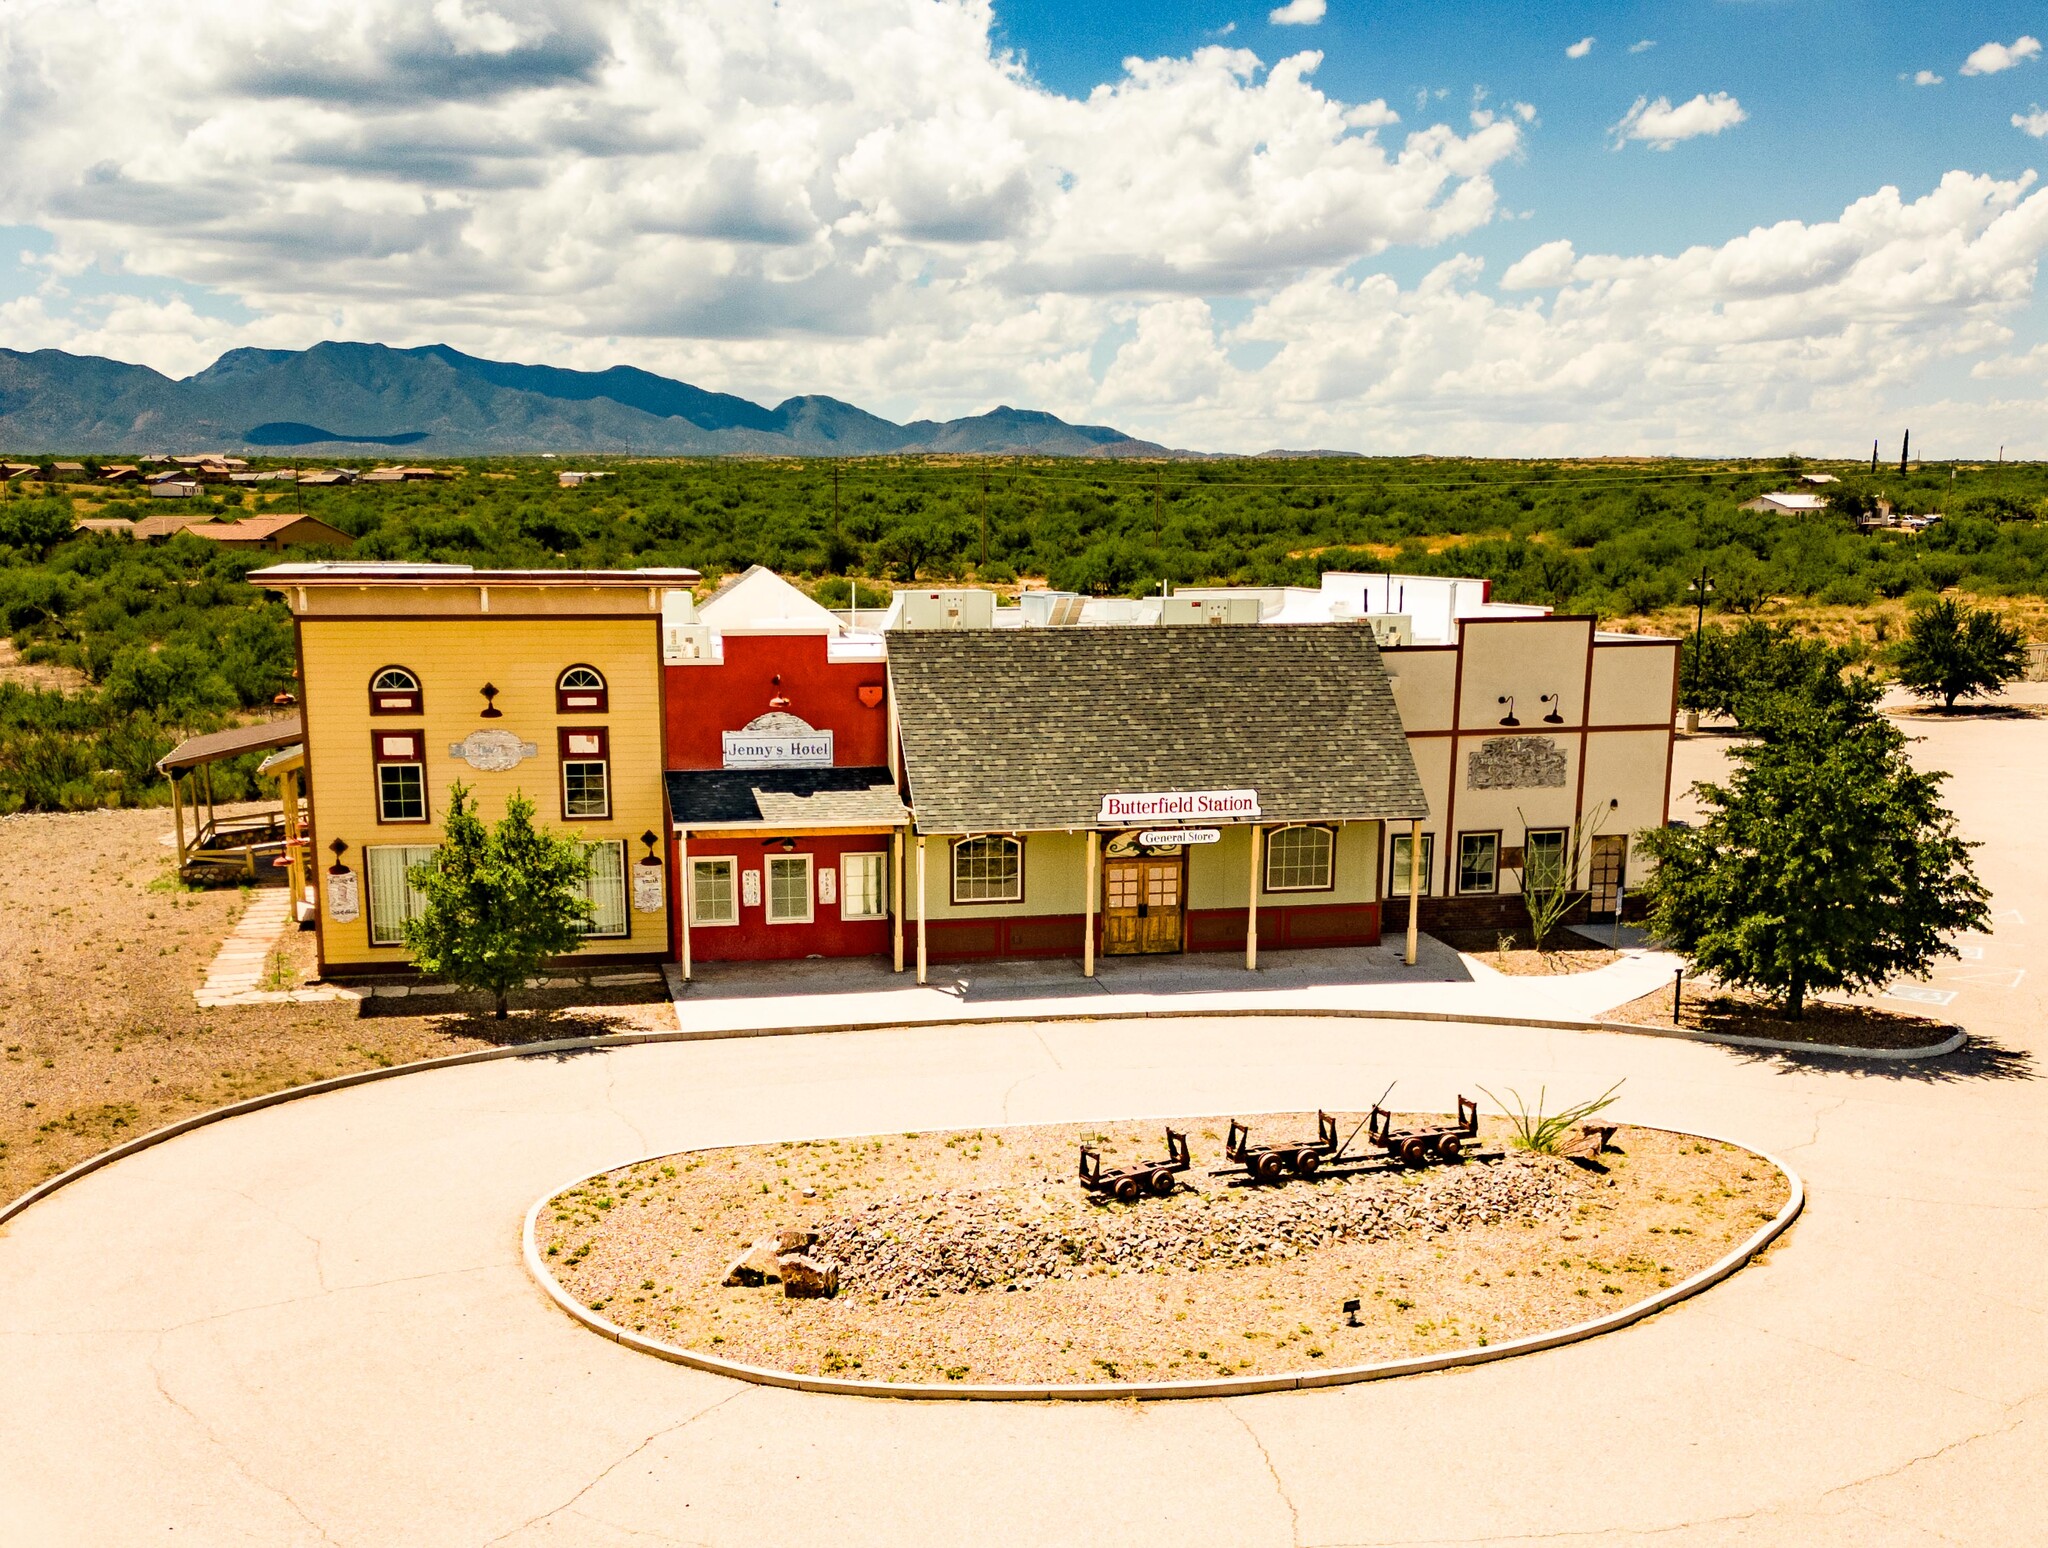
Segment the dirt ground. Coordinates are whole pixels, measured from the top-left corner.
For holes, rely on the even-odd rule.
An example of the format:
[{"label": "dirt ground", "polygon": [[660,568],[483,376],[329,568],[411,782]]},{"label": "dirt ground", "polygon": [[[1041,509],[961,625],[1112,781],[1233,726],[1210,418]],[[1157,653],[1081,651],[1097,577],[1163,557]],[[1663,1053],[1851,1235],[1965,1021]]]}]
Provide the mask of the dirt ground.
[{"label": "dirt ground", "polygon": [[[1951,1024],[1862,1002],[1809,999],[1800,1021],[1787,1021],[1774,1003],[1748,991],[1705,987],[1686,984],[1679,1025],[1694,1031],[1795,1042],[1878,1049],[1922,1048],[1943,1042],[1953,1031]],[[1596,1020],[1656,1026],[1672,1026],[1673,988],[1669,985],[1598,1016]]]},{"label": "dirt ground", "polygon": [[1622,954],[1599,943],[1596,939],[1562,927],[1551,931],[1542,950],[1538,950],[1529,929],[1523,925],[1511,930],[1486,931],[1478,930],[1432,932],[1454,949],[1480,958],[1487,966],[1509,976],[1546,976],[1590,971],[1620,960]]},{"label": "dirt ground", "polygon": [[[517,1003],[543,1007],[495,1024],[457,997],[437,1002],[428,1016],[415,1001],[376,999],[362,1015],[356,1002],[198,1009],[192,995],[248,899],[242,887],[193,889],[175,880],[167,808],[0,817],[0,1199],[9,1198],[83,1158],[183,1115],[319,1078],[508,1042],[601,1031],[640,1018],[643,1007],[568,1014],[562,1007],[599,997],[595,991],[527,996]],[[313,975],[312,933],[287,931],[270,987],[289,987]]]},{"label": "dirt ground", "polygon": [[[1107,1166],[1160,1153],[1153,1125],[1059,1126],[888,1136],[690,1152],[602,1175],[558,1197],[541,1221],[541,1249],[568,1290],[618,1323],[680,1346],[773,1368],[883,1380],[995,1382],[1207,1379],[1327,1368],[1495,1342],[1584,1320],[1639,1301],[1710,1263],[1775,1214],[1787,1194],[1777,1169],[1737,1147],[1649,1130],[1623,1129],[1599,1162],[1524,1156],[1251,1189],[1215,1177],[1226,1118],[1188,1119],[1197,1192],[1123,1206],[1090,1204],[1072,1176],[1077,1143],[1101,1145]],[[928,1201],[929,1220],[955,1222],[942,1242],[905,1234],[900,1251],[914,1265],[1021,1232],[1065,1229],[1069,1242],[1107,1230],[1138,1234],[1128,1257],[977,1288],[881,1293],[846,1283],[835,1299],[787,1300],[776,1285],[724,1288],[727,1265],[757,1239],[782,1228],[828,1227],[828,1235],[880,1207],[892,1220]],[[1427,1204],[1419,1222],[1384,1239],[1334,1239],[1194,1264],[1172,1215],[1183,1209],[1213,1224],[1237,1204],[1254,1213],[1301,1190],[1343,1190],[1333,1208],[1371,1207],[1376,1193],[1439,1189],[1521,1165],[1562,1200],[1487,1224],[1474,1212]],[[1255,1133],[1314,1133],[1314,1114],[1259,1116]],[[974,1232],[956,1226],[962,1198],[983,1212]],[[1485,1120],[1481,1142],[1499,1145],[1506,1122]],[[1350,1298],[1362,1302],[1355,1327],[1341,1309]]]}]

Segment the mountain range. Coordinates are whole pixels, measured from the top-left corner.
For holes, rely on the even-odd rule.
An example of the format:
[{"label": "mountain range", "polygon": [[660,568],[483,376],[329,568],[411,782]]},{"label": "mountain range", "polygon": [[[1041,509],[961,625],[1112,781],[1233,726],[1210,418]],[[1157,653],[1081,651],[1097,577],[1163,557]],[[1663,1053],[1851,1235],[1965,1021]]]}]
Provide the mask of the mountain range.
[{"label": "mountain range", "polygon": [[440,344],[400,350],[377,344],[324,342],[302,351],[236,348],[193,376],[176,380],[144,366],[50,350],[23,352],[0,349],[0,447],[12,452],[129,453],[232,451],[339,456],[369,448],[408,448],[425,457],[558,451],[682,455],[863,455],[901,453],[1021,454],[1098,457],[1184,455],[1105,426],[1073,425],[1049,413],[1003,407],[974,417],[898,424],[826,395],[794,396],[772,408],[630,367],[591,372],[480,359]]}]

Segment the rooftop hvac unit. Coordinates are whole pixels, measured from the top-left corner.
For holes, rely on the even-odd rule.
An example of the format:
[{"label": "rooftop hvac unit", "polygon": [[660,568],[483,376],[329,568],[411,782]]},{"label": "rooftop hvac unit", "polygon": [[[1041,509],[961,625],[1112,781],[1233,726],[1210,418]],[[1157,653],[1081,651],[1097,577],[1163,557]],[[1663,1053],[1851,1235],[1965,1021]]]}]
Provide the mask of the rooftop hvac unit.
[{"label": "rooftop hvac unit", "polygon": [[1409,646],[1413,639],[1412,616],[1403,614],[1368,614],[1364,620],[1371,628],[1377,643],[1381,648]]},{"label": "rooftop hvac unit", "polygon": [[1257,596],[1183,596],[1166,597],[1160,600],[1159,622],[1163,624],[1186,625],[1243,625],[1260,623],[1262,611],[1260,600]]},{"label": "rooftop hvac unit", "polygon": [[995,592],[979,589],[948,589],[944,590],[906,590],[895,593],[892,627],[916,630],[945,630],[988,629],[994,627]]},{"label": "rooftop hvac unit", "polygon": [[1025,626],[1043,627],[1076,625],[1081,621],[1085,599],[1077,593],[1047,590],[1023,592],[1019,598]]},{"label": "rooftop hvac unit", "polygon": [[663,661],[665,665],[676,665],[709,662],[713,659],[712,631],[709,625],[698,623],[675,624],[665,623],[662,633],[663,643]]}]

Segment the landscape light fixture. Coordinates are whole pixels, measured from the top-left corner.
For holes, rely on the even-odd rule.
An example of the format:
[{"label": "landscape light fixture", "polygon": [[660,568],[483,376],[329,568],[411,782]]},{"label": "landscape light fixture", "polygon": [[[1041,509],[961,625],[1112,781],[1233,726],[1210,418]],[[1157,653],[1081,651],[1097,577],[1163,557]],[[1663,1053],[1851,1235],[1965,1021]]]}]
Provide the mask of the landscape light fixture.
[{"label": "landscape light fixture", "polygon": [[486,701],[486,706],[481,713],[480,718],[501,718],[503,712],[496,707],[494,701],[500,690],[487,681],[479,691]]},{"label": "landscape light fixture", "polygon": [[1504,695],[1497,698],[1497,702],[1507,706],[1508,710],[1507,714],[1501,718],[1499,724],[1509,727],[1518,727],[1521,723],[1515,713],[1515,698],[1511,695]]},{"label": "landscape light fixture", "polygon": [[1540,702],[1551,706],[1550,711],[1542,717],[1544,723],[1554,725],[1563,724],[1563,718],[1558,707],[1561,700],[1561,694],[1553,693],[1540,696]]},{"label": "landscape light fixture", "polygon": [[1348,1326],[1357,1327],[1361,1326],[1358,1316],[1361,1304],[1360,1299],[1354,1298],[1343,1301],[1342,1308],[1348,1318]]}]

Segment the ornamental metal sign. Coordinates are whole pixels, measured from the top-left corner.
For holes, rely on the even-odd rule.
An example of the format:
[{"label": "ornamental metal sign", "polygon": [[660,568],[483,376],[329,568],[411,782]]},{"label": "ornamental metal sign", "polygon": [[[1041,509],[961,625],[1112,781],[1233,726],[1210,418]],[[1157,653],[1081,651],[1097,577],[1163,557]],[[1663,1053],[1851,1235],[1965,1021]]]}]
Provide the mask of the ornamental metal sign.
[{"label": "ornamental metal sign", "polygon": [[500,729],[481,729],[472,732],[461,741],[449,744],[450,757],[466,762],[472,768],[481,772],[502,772],[516,768],[522,760],[539,756],[537,743],[525,741],[512,731]]},{"label": "ornamental metal sign", "polygon": [[1103,796],[1097,822],[1121,823],[1153,819],[1207,821],[1253,819],[1262,816],[1258,793],[1253,789],[1172,792],[1110,793]]}]

